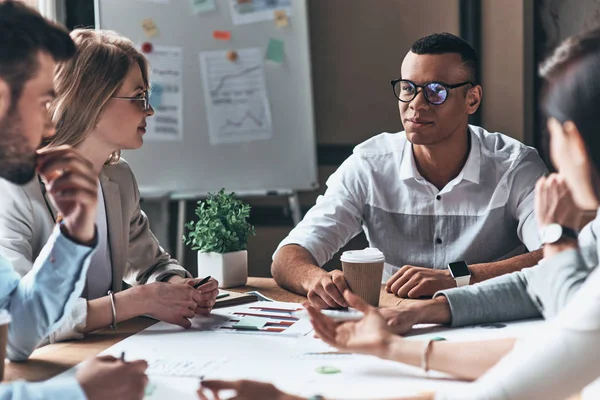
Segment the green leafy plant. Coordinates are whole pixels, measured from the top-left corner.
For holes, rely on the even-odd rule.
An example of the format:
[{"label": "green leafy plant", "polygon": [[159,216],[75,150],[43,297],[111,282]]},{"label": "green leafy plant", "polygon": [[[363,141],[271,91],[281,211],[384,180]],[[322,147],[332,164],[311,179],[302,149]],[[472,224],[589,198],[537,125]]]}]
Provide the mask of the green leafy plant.
[{"label": "green leafy plant", "polygon": [[217,194],[209,193],[207,200],[199,201],[195,213],[199,220],[189,222],[184,226],[189,230],[187,238],[184,234],[183,240],[186,245],[191,245],[192,249],[202,252],[208,252],[225,253],[246,250],[248,237],[255,234],[254,227],[248,222],[251,207],[240,200],[236,199],[234,193],[226,194],[223,188]]}]

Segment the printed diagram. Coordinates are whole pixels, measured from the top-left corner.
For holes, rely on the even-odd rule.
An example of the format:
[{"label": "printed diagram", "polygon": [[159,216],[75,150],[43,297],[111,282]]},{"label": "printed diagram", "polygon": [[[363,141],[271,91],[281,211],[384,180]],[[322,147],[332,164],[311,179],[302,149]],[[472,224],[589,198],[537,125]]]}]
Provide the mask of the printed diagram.
[{"label": "printed diagram", "polygon": [[206,105],[210,139],[211,144],[246,142],[270,138],[272,134],[272,122],[265,82],[262,57],[260,49],[244,49],[238,51],[239,57],[235,63],[227,60],[225,51],[213,51],[200,53],[200,65]]}]

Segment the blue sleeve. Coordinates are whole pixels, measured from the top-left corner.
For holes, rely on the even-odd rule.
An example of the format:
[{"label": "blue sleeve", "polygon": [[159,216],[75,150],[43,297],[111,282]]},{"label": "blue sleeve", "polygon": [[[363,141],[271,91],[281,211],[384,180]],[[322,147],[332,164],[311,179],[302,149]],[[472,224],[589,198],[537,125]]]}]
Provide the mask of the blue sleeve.
[{"label": "blue sleeve", "polygon": [[81,387],[75,378],[65,378],[63,379],[57,379],[36,383],[30,383],[22,381],[18,381],[10,384],[4,384],[0,385],[0,400],[38,400],[49,399],[72,400],[86,400],[86,396]]},{"label": "blue sleeve", "polygon": [[9,336],[7,350],[7,357],[12,360],[26,360],[43,339],[60,326],[63,317],[67,316],[84,288],[88,267],[94,248],[76,244],[63,235],[57,226],[35,262],[32,270],[20,280],[18,275],[5,260],[0,260],[0,307],[8,309],[13,319],[9,327]]}]

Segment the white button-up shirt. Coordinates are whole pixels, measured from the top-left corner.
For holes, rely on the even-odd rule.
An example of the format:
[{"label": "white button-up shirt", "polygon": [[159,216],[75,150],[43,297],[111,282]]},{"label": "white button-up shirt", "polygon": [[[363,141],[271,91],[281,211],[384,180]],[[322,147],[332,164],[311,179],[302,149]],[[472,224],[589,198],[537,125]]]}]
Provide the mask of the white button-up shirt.
[{"label": "white button-up shirt", "polygon": [[301,222],[279,246],[277,250],[288,244],[297,244],[307,249],[321,266],[363,229],[370,245],[381,250],[386,258],[384,281],[405,264],[445,270],[449,262],[462,261],[472,264],[502,260],[539,248],[541,244],[533,211],[535,182],[548,171],[535,150],[501,133],[490,133],[477,126],[470,126],[471,146],[467,160],[461,172],[441,190],[423,178],[416,167],[411,144],[404,133],[382,133],[358,145],[352,154],[327,181],[327,189]]}]

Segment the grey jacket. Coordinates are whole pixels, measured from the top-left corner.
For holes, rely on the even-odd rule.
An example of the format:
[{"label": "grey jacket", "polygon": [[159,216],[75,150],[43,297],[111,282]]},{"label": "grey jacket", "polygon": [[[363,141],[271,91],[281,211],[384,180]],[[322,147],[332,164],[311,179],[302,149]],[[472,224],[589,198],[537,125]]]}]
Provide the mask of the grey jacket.
[{"label": "grey jacket", "polygon": [[444,295],[448,299],[452,316],[452,326],[459,326],[542,317],[547,319],[556,315],[585,281],[589,275],[598,264],[598,244],[597,236],[600,232],[600,211],[595,220],[584,227],[579,236],[579,249],[565,251],[533,267],[492,279],[475,285],[439,291],[433,297]]}]

